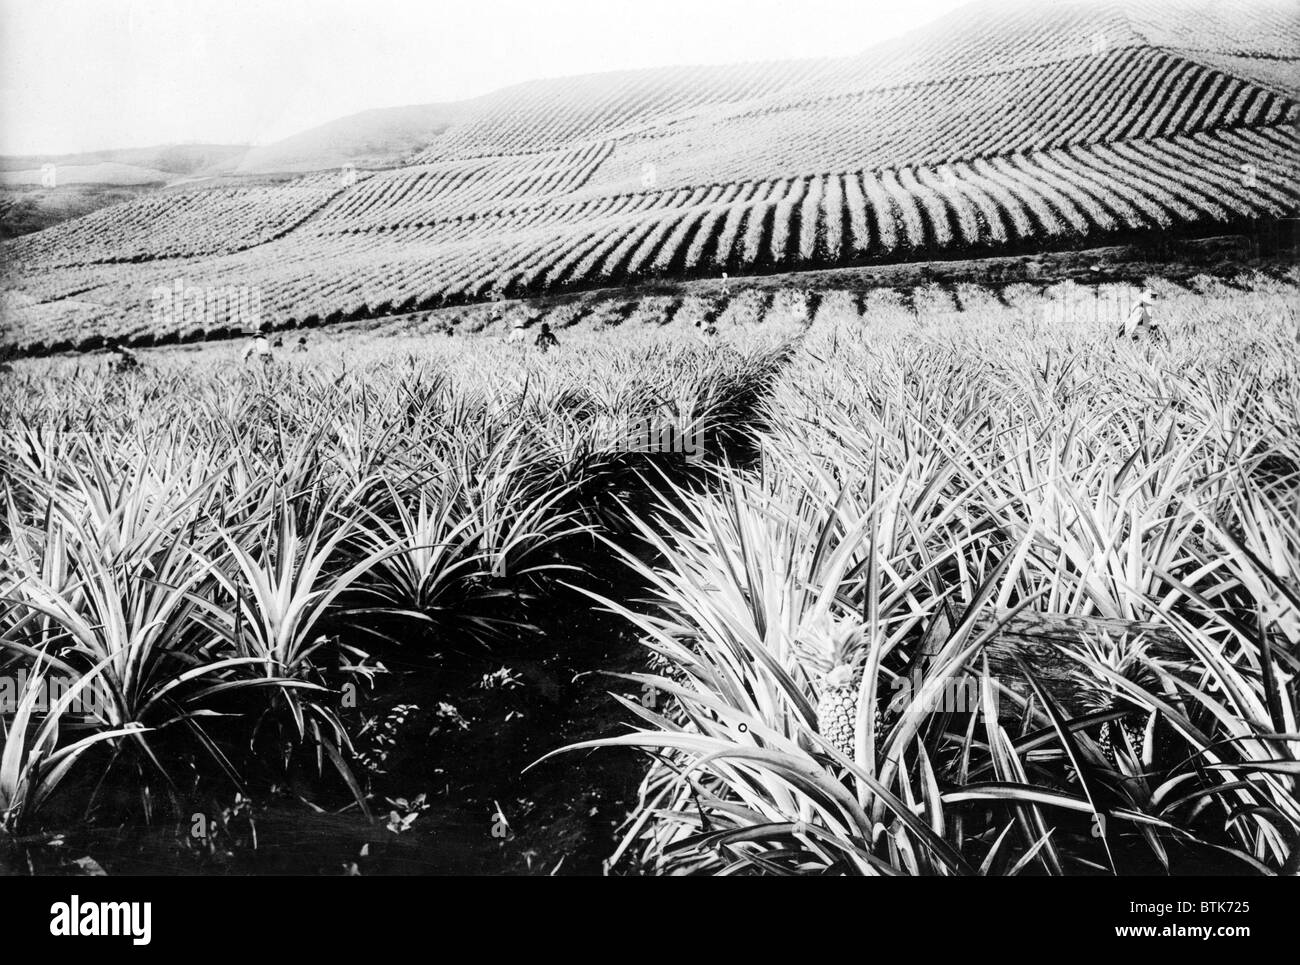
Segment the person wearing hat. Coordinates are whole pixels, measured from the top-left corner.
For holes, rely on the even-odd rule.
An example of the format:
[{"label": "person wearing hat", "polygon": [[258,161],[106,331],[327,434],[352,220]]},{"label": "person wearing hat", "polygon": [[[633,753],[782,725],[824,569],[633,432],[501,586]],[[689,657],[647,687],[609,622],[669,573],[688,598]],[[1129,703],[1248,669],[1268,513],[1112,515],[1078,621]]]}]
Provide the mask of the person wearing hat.
[{"label": "person wearing hat", "polygon": [[259,330],[254,333],[252,340],[245,348],[241,357],[242,361],[248,361],[250,357],[257,357],[265,366],[272,361],[272,350],[265,332]]},{"label": "person wearing hat", "polygon": [[110,360],[110,368],[114,371],[123,371],[139,367],[139,359],[132,350],[120,344],[116,339],[108,341],[108,349],[114,355]]},{"label": "person wearing hat", "polygon": [[1159,295],[1148,287],[1142,291],[1137,301],[1133,306],[1119,334],[1134,339],[1149,337],[1157,338],[1161,335],[1152,317],[1152,308]]},{"label": "person wearing hat", "polygon": [[541,325],[541,329],[535,341],[536,346],[545,354],[552,347],[558,348],[559,344],[557,339],[550,329],[549,323],[543,322]]},{"label": "person wearing hat", "polygon": [[525,329],[526,323],[522,318],[515,322],[512,330],[506,338],[506,344],[510,345],[521,344],[526,344],[527,338]]}]

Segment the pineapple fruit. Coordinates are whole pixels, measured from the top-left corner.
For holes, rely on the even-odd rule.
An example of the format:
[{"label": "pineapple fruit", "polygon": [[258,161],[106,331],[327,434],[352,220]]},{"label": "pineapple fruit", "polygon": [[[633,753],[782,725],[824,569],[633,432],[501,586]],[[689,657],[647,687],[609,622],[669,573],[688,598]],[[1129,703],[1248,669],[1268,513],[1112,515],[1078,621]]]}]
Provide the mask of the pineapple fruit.
[{"label": "pineapple fruit", "polygon": [[823,679],[821,695],[816,708],[819,733],[838,750],[850,758],[854,757],[855,731],[858,699],[861,680],[861,670],[855,671],[850,665],[840,664],[831,669]]},{"label": "pineapple fruit", "polygon": [[[1097,742],[1107,760],[1117,766],[1121,748],[1127,754],[1125,735],[1139,758],[1142,753],[1150,713],[1133,702],[1114,680],[1084,665],[1071,671],[1084,710],[1089,713],[1124,710],[1125,716],[1101,725],[1096,735]],[[1155,678],[1141,658],[1146,646],[1125,641],[1087,641],[1083,649],[1093,661],[1125,679],[1149,690],[1157,686]]]},{"label": "pineapple fruit", "polygon": [[[1129,705],[1130,712],[1124,717],[1102,725],[1098,739],[1098,743],[1107,759],[1117,764],[1119,748],[1126,748],[1124,741],[1125,735],[1138,757],[1142,754],[1146,728],[1150,714]],[[1127,702],[1115,701],[1105,710],[1124,710]]]},{"label": "pineapple fruit", "polygon": [[[801,642],[812,666],[821,676],[818,702],[816,708],[818,733],[848,758],[854,757],[855,733],[865,642],[861,626],[832,620],[828,616],[811,630]],[[875,722],[879,729],[881,718],[877,708]]]}]

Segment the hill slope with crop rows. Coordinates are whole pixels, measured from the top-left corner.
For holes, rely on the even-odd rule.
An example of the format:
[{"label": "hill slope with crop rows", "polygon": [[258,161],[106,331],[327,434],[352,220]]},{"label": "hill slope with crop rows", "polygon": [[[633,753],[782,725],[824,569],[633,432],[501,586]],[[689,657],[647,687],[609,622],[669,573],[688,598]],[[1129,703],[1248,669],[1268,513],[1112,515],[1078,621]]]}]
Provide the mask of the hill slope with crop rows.
[{"label": "hill slope with crop rows", "polygon": [[979,3],[855,57],[732,66],[653,69],[532,82],[447,108],[445,126],[425,128],[429,143],[393,168],[315,174],[248,188],[230,185],[174,191],[118,205],[4,244],[10,343],[144,336],[162,329],[215,332],[248,325],[217,298],[183,319],[156,312],[156,291],[181,284],[199,291],[232,286],[259,292],[261,320],[283,325],[377,316],[491,297],[618,285],[651,278],[765,272],[1081,246],[1112,238],[1210,231],[1293,217],[1300,208],[1300,147],[1294,126],[1300,99],[1300,10],[1284,0],[1142,0],[1136,3]]}]

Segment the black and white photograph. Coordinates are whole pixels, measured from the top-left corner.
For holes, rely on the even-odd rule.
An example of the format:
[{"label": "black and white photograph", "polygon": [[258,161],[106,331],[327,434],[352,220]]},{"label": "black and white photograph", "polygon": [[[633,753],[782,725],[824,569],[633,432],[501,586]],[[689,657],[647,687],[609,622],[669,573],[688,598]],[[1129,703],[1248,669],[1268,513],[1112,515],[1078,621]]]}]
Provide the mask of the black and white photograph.
[{"label": "black and white photograph", "polygon": [[[0,0],[0,877],[45,899],[31,933],[149,944],[148,904],[112,905],[118,887],[166,877],[156,900],[202,885],[219,917],[237,878],[824,876],[1106,880],[1118,899],[1086,916],[1100,934],[1234,941],[1265,933],[1232,882],[1300,871],[1300,0]],[[977,888],[928,885],[924,902],[965,901]],[[1048,904],[1068,886],[1046,881],[1015,892]],[[898,886],[873,885],[860,901],[897,901]],[[1177,881],[1218,880],[1194,902]]]}]

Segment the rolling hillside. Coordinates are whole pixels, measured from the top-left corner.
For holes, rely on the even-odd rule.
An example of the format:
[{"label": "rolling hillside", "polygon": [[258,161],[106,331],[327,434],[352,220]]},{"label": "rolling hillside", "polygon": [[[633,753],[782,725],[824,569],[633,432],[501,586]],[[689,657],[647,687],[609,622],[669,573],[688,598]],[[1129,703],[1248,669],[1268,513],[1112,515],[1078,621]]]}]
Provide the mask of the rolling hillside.
[{"label": "rolling hillside", "polygon": [[241,145],[183,144],[141,148],[108,150],[75,154],[27,156],[0,156],[0,172],[39,172],[46,164],[54,164],[60,169],[92,169],[98,166],[111,169],[120,165],[161,172],[174,177],[206,173],[235,164],[249,149]]},{"label": "rolling hillside", "polygon": [[[1294,126],[1300,99],[1300,9],[1288,0],[1163,0],[1132,3],[980,3],[855,57],[719,67],[666,68],[533,82],[454,105],[371,112],[243,157],[243,171],[309,170],[359,158],[360,164],[275,183],[164,190],[5,244],[8,340],[30,347],[86,337],[155,335],[151,293],[178,282],[196,289],[250,288],[260,292],[265,322],[281,325],[376,316],[469,300],[622,284],[650,278],[767,272],[1078,246],[1118,238],[1208,231],[1295,216],[1300,205],[1300,147]],[[213,299],[181,323],[188,334],[229,329],[224,299]]]},{"label": "rolling hillside", "polygon": [[424,105],[370,110],[331,122],[271,144],[250,149],[239,161],[234,171],[240,174],[272,174],[286,172],[311,172],[351,164],[359,166],[384,166],[400,164],[435,140],[457,121],[461,105]]},{"label": "rolling hillside", "polygon": [[0,238],[11,238],[42,230],[117,203],[138,199],[166,185],[206,177],[233,166],[249,149],[236,145],[187,144],[57,155],[0,156]]}]

